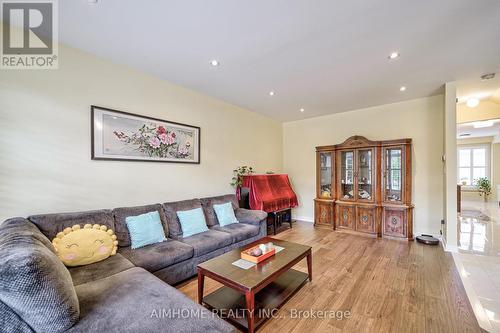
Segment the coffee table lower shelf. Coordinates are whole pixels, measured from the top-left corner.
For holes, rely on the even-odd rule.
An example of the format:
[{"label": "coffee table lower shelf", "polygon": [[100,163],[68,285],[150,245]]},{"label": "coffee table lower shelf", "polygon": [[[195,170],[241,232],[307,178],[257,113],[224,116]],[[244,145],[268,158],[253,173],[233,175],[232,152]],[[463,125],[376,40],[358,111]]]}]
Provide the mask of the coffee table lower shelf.
[{"label": "coffee table lower shelf", "polygon": [[[274,281],[255,294],[255,307],[254,316],[256,328],[273,315],[277,315],[270,310],[278,308],[282,305],[302,287],[308,279],[308,274],[293,269],[289,269]],[[245,330],[248,329],[245,295],[229,287],[222,287],[203,298],[203,303],[208,309],[219,311],[221,317]]]}]

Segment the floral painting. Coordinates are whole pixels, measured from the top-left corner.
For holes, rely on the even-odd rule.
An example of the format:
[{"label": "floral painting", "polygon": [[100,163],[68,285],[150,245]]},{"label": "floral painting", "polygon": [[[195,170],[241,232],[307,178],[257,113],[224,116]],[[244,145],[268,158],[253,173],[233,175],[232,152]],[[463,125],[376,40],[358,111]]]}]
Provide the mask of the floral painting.
[{"label": "floral painting", "polygon": [[200,128],[193,126],[152,118],[94,106],[92,106],[92,159],[130,160],[153,161],[167,162],[199,163]]}]

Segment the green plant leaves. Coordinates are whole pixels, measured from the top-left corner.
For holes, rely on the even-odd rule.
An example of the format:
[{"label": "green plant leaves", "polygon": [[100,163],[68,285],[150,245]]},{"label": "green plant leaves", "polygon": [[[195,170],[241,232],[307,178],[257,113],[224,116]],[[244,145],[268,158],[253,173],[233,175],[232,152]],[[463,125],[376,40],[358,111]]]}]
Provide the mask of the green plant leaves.
[{"label": "green plant leaves", "polygon": [[243,176],[248,175],[253,173],[253,167],[245,166],[241,166],[233,170],[233,176],[230,185],[234,187],[240,187],[242,184],[243,180]]}]

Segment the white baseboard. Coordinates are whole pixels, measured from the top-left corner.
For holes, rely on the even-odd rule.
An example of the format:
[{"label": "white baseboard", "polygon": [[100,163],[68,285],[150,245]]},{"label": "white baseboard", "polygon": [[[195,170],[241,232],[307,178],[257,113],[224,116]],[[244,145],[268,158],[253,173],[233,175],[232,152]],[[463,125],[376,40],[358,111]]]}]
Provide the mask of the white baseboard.
[{"label": "white baseboard", "polygon": [[446,241],[445,237],[441,237],[441,242],[444,251],[454,253],[458,253],[458,246],[453,246],[446,243]]},{"label": "white baseboard", "polygon": [[314,219],[310,217],[304,216],[293,216],[292,214],[292,219],[295,220],[301,221],[305,222],[314,223]]}]

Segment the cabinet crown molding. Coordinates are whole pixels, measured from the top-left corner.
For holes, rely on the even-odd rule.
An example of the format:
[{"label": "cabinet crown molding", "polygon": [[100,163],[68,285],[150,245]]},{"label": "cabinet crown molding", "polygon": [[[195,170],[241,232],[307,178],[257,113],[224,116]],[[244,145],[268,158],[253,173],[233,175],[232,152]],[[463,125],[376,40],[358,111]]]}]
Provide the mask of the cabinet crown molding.
[{"label": "cabinet crown molding", "polygon": [[328,151],[340,149],[353,148],[376,147],[383,147],[395,145],[407,145],[412,144],[412,138],[407,138],[391,140],[374,141],[370,140],[363,136],[359,135],[355,135],[348,138],[343,142],[339,144],[333,145],[317,146],[316,149],[317,152],[324,151]]}]

